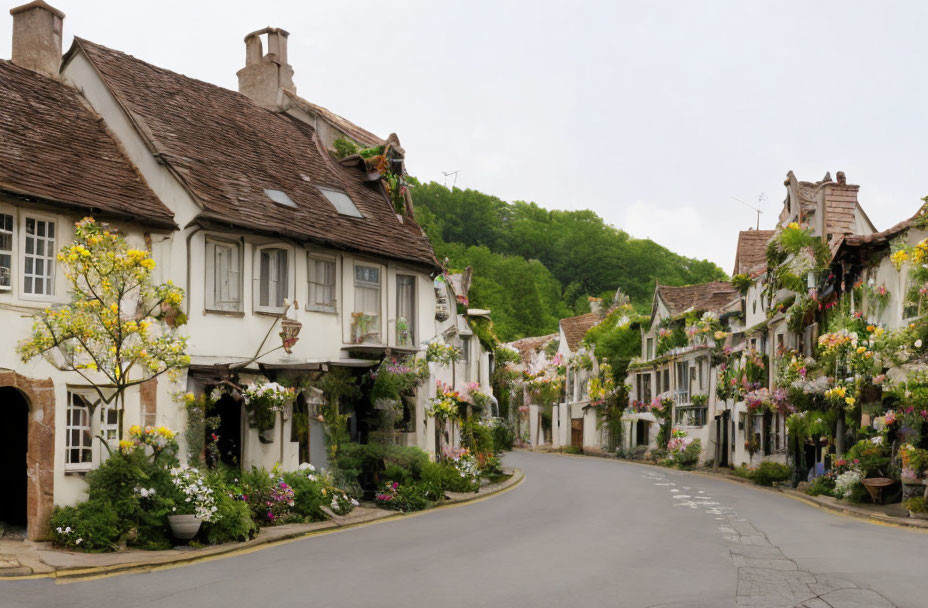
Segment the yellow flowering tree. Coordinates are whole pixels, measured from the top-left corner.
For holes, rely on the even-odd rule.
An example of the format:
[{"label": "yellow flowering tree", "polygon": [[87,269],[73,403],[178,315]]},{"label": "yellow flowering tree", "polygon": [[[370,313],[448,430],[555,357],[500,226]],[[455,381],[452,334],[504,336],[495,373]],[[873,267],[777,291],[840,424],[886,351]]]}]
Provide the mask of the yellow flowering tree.
[{"label": "yellow flowering tree", "polygon": [[101,402],[107,405],[115,403],[118,411],[119,437],[123,437],[124,396],[127,389],[165,373],[176,372],[188,366],[190,360],[186,352],[187,339],[177,329],[187,320],[181,310],[184,292],[170,282],[154,286],[151,277],[155,264],[148,251],[132,248],[117,230],[88,217],[76,223],[74,242],[62,248],[57,257],[70,284],[70,303],[48,308],[35,315],[30,336],[18,344],[18,351],[24,363],[41,356],[60,369],[77,373],[95,390]]}]

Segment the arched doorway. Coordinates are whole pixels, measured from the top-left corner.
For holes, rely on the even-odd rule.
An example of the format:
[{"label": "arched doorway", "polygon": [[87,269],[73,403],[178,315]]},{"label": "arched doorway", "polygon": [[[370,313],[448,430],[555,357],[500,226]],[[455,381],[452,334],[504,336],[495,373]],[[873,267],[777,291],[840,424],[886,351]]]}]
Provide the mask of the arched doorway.
[{"label": "arched doorway", "polygon": [[217,430],[218,439],[217,444],[220,460],[223,464],[233,467],[240,467],[242,459],[242,404],[230,395],[224,394],[220,400],[215,404],[215,414],[219,419]]},{"label": "arched doorway", "polygon": [[25,526],[27,522],[27,462],[28,440],[28,418],[29,408],[26,399],[20,391],[11,387],[2,387],[0,391],[0,464],[0,517],[0,521],[12,526]]}]

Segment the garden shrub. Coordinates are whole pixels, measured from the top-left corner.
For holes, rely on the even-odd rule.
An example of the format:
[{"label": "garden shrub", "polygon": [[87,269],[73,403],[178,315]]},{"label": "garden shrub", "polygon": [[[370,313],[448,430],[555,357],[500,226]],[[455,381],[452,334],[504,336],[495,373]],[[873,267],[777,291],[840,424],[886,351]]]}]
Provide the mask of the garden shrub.
[{"label": "garden shrub", "polygon": [[697,438],[691,441],[686,447],[681,450],[671,451],[671,458],[675,466],[679,468],[689,468],[695,466],[698,462],[701,451],[701,440]]},{"label": "garden shrub", "polygon": [[473,418],[462,423],[462,445],[475,454],[488,453],[495,453],[495,445],[493,433],[490,427]]},{"label": "garden shrub", "polygon": [[904,505],[907,510],[916,513],[924,513],[928,512],[928,506],[924,497],[918,496],[920,497],[914,497],[904,501]]},{"label": "garden shrub", "polygon": [[250,507],[241,494],[236,494],[228,488],[219,486],[214,489],[216,512],[217,518],[212,522],[204,522],[201,533],[210,545],[249,540],[257,534],[258,527],[252,518],[252,513]]},{"label": "garden shrub", "polygon": [[344,443],[340,448],[334,465],[338,472],[337,479],[349,486],[353,480],[362,489],[372,491],[377,489],[379,481],[383,481],[386,468],[391,465],[404,469],[414,479],[419,477],[422,466],[430,460],[426,452],[416,447],[381,444]]},{"label": "garden shrub", "polygon": [[775,483],[788,481],[791,477],[792,473],[792,469],[787,465],[774,462],[764,461],[755,468],[750,471],[749,477],[754,483],[764,486],[771,486]]},{"label": "garden shrub", "polygon": [[110,551],[117,549],[119,540],[123,533],[123,525],[116,510],[110,502],[97,499],[81,502],[77,506],[55,507],[50,520],[51,536],[53,545],[69,549],[93,552]]},{"label": "garden shrub", "polygon": [[825,475],[814,478],[806,492],[808,495],[815,496],[823,495],[828,496],[833,496],[833,492],[835,487],[835,483],[833,477]]},{"label": "garden shrub", "polygon": [[315,475],[307,470],[287,473],[283,477],[284,481],[294,489],[294,504],[292,511],[305,521],[322,521],[326,516],[322,510],[322,506],[327,506],[330,501],[323,493],[324,484],[317,479],[312,479]]},{"label": "garden shrub", "polygon": [[388,481],[374,497],[377,504],[385,508],[406,512],[417,511],[427,508],[432,500],[431,496],[435,493],[434,488],[428,483],[421,482],[417,483],[401,484],[395,481]]},{"label": "garden shrub", "polygon": [[[412,481],[412,473],[406,469],[400,466],[393,464],[389,464],[383,472],[383,476],[387,479],[396,481],[402,484],[408,483]],[[420,470],[420,475],[421,473],[421,467]]]},{"label": "garden shrub", "polygon": [[493,441],[493,452],[500,453],[504,451],[508,451],[512,449],[515,441],[515,433],[512,427],[509,423],[502,421],[498,421],[490,427]]}]

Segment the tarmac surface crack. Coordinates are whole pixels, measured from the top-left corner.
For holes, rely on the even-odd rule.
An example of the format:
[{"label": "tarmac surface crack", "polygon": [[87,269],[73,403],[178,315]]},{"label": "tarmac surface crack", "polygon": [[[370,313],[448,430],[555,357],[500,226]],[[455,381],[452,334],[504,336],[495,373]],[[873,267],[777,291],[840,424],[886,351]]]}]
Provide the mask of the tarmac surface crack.
[{"label": "tarmac surface crack", "polygon": [[[706,490],[695,487],[696,495],[683,495],[671,488],[669,493],[675,506],[702,510],[719,522],[718,529],[723,538],[729,545],[729,552],[737,573],[736,601],[739,608],[896,608],[894,604],[873,590],[861,588],[849,581],[833,579],[804,570],[771,542],[765,533],[737,514],[733,509],[713,500]],[[641,476],[659,486],[675,486],[663,473],[649,472]]]}]

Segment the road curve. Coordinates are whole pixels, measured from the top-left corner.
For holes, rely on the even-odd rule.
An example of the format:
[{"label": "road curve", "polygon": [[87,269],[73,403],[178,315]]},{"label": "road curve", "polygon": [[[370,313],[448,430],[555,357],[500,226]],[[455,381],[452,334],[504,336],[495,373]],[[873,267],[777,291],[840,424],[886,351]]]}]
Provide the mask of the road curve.
[{"label": "road curve", "polygon": [[610,460],[517,452],[505,456],[506,464],[523,469],[527,478],[518,488],[485,501],[289,543],[255,552],[179,568],[62,584],[49,580],[0,581],[0,608],[88,607],[115,606],[121,608],[194,606],[201,608],[244,606],[381,607],[533,606],[712,607],[728,606],[833,608],[895,606],[917,608],[928,606],[928,533],[867,523],[825,512],[784,496],[697,475]]}]

